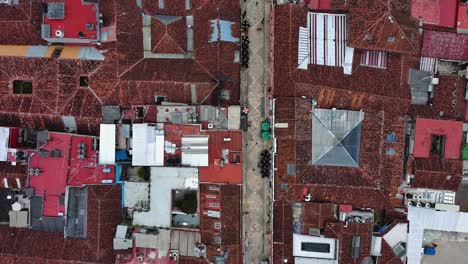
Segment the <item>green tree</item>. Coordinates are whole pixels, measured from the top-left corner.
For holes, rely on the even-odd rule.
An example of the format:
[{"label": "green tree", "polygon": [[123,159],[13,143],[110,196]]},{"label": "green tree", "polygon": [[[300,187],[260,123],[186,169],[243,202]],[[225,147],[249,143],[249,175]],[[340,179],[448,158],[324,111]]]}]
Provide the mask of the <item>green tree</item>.
[{"label": "green tree", "polygon": [[187,214],[195,214],[197,209],[197,199],[196,192],[187,192],[186,194],[185,192],[183,199],[177,200],[176,199],[175,206],[178,208],[183,212]]},{"label": "green tree", "polygon": [[149,181],[151,176],[151,172],[150,167],[139,167],[137,171],[137,176],[143,180],[145,181]]}]

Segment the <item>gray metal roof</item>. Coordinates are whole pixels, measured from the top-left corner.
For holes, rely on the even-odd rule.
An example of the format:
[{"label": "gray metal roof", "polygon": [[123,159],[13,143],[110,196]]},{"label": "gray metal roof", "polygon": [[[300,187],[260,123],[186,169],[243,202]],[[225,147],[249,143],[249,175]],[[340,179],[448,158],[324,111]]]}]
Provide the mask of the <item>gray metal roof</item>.
[{"label": "gray metal roof", "polygon": [[11,199],[6,198],[10,195],[13,196],[13,194],[11,190],[6,188],[0,188],[0,224],[8,224],[9,220],[9,211],[11,208]]},{"label": "gray metal roof", "polygon": [[116,120],[119,120],[121,116],[121,111],[120,106],[106,105],[102,106],[101,107],[102,117],[104,125],[105,124],[114,124]]},{"label": "gray metal roof", "polygon": [[42,216],[43,204],[43,196],[31,196],[30,211],[30,224],[32,229],[35,230],[50,232],[63,232],[64,228],[65,222],[63,217],[46,217]]},{"label": "gray metal roof", "polygon": [[88,188],[86,187],[79,188],[71,187],[68,191],[67,219],[66,224],[65,233],[65,237],[82,238],[82,239],[86,238],[87,224],[87,192]]},{"label": "gray metal roof", "polygon": [[65,17],[65,3],[63,2],[51,2],[47,3],[47,18],[50,19],[64,19]]},{"label": "gray metal roof", "polygon": [[431,82],[431,73],[414,69],[410,69],[409,74],[408,83],[411,89],[412,104],[423,105],[427,104],[429,97],[429,89]]},{"label": "gray metal roof", "polygon": [[408,83],[412,89],[427,91],[431,82],[431,73],[410,68],[409,73]]}]

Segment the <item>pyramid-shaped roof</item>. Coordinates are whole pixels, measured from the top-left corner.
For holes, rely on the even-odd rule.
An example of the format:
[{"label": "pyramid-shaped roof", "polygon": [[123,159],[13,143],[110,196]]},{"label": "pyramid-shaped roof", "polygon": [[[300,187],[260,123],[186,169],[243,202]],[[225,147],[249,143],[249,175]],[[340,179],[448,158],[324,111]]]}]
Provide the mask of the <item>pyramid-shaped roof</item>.
[{"label": "pyramid-shaped roof", "polygon": [[359,154],[361,127],[362,121],[364,118],[364,112],[360,111],[335,110],[331,109],[314,109],[312,117],[312,165],[342,166],[349,167],[359,167]]}]

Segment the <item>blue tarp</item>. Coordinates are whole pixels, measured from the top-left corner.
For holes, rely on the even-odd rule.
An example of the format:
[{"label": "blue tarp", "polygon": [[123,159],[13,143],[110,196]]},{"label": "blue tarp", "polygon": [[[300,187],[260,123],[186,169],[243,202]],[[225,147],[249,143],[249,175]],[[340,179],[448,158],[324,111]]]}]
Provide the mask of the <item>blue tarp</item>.
[{"label": "blue tarp", "polygon": [[121,165],[116,165],[116,182],[117,184],[121,184],[121,197],[122,209],[124,206],[124,183],[121,179],[122,167]]},{"label": "blue tarp", "polygon": [[116,150],[116,161],[124,161],[129,159],[127,153],[127,151],[125,150],[120,149]]},{"label": "blue tarp", "polygon": [[233,34],[232,27],[234,24],[234,22],[222,20],[214,19],[216,20],[210,20],[212,29],[213,30],[211,36],[209,43],[210,42],[222,41],[231,42],[235,42],[239,41],[239,38],[237,38],[233,37]]}]

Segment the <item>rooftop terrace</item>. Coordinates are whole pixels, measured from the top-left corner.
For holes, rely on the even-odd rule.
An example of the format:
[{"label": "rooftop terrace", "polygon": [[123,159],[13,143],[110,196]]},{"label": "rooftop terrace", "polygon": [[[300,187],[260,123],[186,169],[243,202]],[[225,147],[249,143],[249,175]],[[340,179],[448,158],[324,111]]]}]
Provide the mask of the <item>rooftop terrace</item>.
[{"label": "rooftop terrace", "polygon": [[[115,183],[115,168],[112,166],[97,165],[97,152],[93,148],[95,138],[92,137],[58,133],[49,133],[49,140],[36,151],[31,151],[28,168],[37,168],[41,171],[40,175],[29,175],[29,187],[35,188],[35,195],[44,195],[44,207],[43,212],[44,216],[62,216],[64,213],[64,205],[59,203],[60,196],[64,196],[66,186],[81,186],[87,184],[101,184],[108,179]],[[85,148],[85,156],[82,160],[78,156],[78,152],[79,144],[84,144]]]}]

